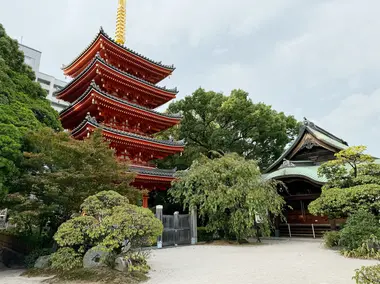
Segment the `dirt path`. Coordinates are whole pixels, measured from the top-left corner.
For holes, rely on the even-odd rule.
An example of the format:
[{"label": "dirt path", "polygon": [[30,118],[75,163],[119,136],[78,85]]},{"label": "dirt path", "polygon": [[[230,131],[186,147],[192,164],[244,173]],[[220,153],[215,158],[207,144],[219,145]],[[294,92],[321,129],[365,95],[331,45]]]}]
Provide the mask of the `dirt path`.
[{"label": "dirt path", "polygon": [[250,283],[255,284],[344,284],[356,283],[351,279],[355,269],[365,265],[371,265],[379,262],[344,258],[336,252],[323,248],[320,242],[291,241],[280,241],[261,246],[246,246],[242,247],[236,246],[192,246],[166,249],[153,251],[150,261],[151,269],[149,284],[188,284],[192,283],[196,284],[209,283],[225,284],[229,283],[246,284]]}]

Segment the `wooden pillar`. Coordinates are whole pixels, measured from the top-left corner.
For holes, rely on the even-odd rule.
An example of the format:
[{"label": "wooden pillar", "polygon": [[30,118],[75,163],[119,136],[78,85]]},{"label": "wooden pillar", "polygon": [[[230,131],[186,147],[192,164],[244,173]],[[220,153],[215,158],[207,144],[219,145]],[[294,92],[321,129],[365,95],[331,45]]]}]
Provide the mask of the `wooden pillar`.
[{"label": "wooden pillar", "polygon": [[143,197],[143,205],[142,203],[143,207],[144,208],[148,208],[148,204],[149,196],[148,194],[144,194]]}]

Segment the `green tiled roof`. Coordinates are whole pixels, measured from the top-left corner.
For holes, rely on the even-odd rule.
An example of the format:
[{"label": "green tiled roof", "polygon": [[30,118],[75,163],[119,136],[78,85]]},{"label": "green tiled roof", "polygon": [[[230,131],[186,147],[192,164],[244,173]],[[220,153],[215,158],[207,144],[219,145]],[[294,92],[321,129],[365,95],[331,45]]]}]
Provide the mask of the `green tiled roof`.
[{"label": "green tiled roof", "polygon": [[326,178],[318,176],[318,170],[319,166],[302,166],[298,167],[290,167],[282,168],[270,173],[262,175],[265,180],[292,177],[302,177],[310,180],[317,183],[325,183],[327,182]]},{"label": "green tiled roof", "polygon": [[348,148],[348,143],[343,140],[339,138],[320,127],[309,121],[306,118],[303,124],[300,129],[300,131],[297,137],[287,150],[286,149],[282,155],[270,166],[266,170],[267,174],[269,172],[281,163],[291,152],[298,144],[301,140],[305,133],[307,132],[314,136],[318,140],[338,150],[339,151]]}]

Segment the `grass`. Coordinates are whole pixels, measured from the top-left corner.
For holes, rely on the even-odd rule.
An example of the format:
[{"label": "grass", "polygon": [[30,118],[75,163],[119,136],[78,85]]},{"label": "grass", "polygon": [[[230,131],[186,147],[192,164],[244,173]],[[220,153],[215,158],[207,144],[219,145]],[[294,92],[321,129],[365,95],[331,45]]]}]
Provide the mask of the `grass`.
[{"label": "grass", "polygon": [[145,274],[137,273],[125,273],[114,270],[109,268],[87,269],[82,268],[69,271],[59,271],[51,269],[31,269],[25,272],[22,276],[31,277],[51,277],[42,282],[50,284],[71,283],[102,283],[125,284],[134,284],[139,283],[148,279],[148,278]]}]

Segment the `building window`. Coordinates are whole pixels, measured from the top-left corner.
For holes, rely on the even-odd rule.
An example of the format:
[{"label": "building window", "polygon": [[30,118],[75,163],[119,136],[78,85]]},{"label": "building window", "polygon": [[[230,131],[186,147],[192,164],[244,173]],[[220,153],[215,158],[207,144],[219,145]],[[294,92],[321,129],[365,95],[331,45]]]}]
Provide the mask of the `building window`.
[{"label": "building window", "polygon": [[60,86],[55,84],[54,87],[54,89],[58,91],[62,89],[63,87]]},{"label": "building window", "polygon": [[40,78],[38,78],[38,82],[46,85],[50,85],[50,81],[45,80]]}]

